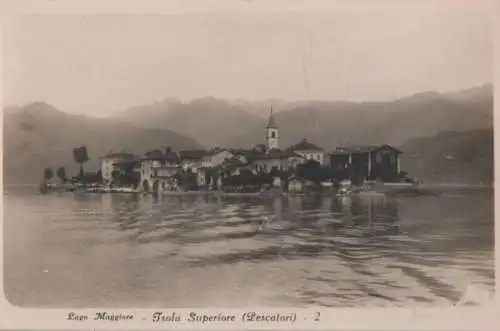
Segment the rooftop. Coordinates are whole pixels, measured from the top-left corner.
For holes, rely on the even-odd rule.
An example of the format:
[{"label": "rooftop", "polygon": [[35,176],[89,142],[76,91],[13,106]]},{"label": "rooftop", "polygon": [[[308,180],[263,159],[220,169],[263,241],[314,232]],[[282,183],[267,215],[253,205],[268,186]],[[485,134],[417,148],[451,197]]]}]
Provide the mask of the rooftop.
[{"label": "rooftop", "polygon": [[289,147],[288,150],[293,151],[323,151],[323,148],[320,147],[313,144],[306,139],[304,138],[298,143]]},{"label": "rooftop", "polygon": [[184,160],[185,159],[200,159],[204,157],[213,154],[209,151],[208,151],[200,149],[201,150],[187,150],[179,151],[179,155],[180,159]]},{"label": "rooftop", "polygon": [[359,146],[341,146],[336,148],[331,154],[336,155],[343,155],[361,153],[367,153],[375,151],[380,149],[385,148],[391,149],[398,153],[402,153],[403,152],[391,146],[387,145],[361,145]]},{"label": "rooftop", "polygon": [[141,158],[143,160],[152,160],[163,161],[174,162],[178,162],[180,161],[179,157],[176,152],[166,151],[157,150],[153,150],[145,153]]},{"label": "rooftop", "polygon": [[131,153],[121,152],[114,152],[110,151],[109,153],[102,157],[100,158],[103,159],[135,159],[136,156],[135,155]]},{"label": "rooftop", "polygon": [[284,159],[282,158],[299,157],[301,156],[295,153],[295,152],[291,150],[271,149],[265,154],[264,158],[279,158]]}]

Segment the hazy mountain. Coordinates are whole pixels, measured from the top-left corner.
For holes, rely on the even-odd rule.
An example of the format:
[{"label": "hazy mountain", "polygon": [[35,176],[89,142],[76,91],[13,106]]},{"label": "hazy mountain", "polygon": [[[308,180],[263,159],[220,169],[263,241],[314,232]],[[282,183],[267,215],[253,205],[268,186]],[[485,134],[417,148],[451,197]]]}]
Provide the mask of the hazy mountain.
[{"label": "hazy mountain", "polygon": [[200,146],[196,141],[183,135],[168,130],[139,128],[128,124],[106,119],[102,119],[66,114],[45,103],[37,102],[17,109],[10,109],[4,116],[4,181],[12,183],[40,181],[43,168],[65,166],[69,174],[73,175],[77,173],[78,167],[74,162],[72,152],[74,148],[83,145],[87,146],[90,160],[84,167],[89,170],[97,170],[99,163],[99,158],[111,150],[118,151],[124,150],[135,153],[142,153],[150,149],[165,146],[171,146],[175,148],[195,148]]},{"label": "hazy mountain", "polygon": [[263,118],[246,110],[253,106],[245,105],[232,104],[225,100],[209,97],[204,98],[195,99],[187,103],[176,102],[171,99],[164,102],[132,108],[125,111],[119,118],[134,124],[146,127],[169,129],[188,135],[208,147],[221,146],[226,146],[232,137],[239,136],[244,128],[248,126],[252,127],[262,121]]},{"label": "hazy mountain", "polygon": [[[332,149],[341,144],[369,144],[386,143],[394,145],[399,145],[414,137],[431,136],[443,131],[462,131],[488,127],[493,124],[493,94],[491,85],[450,94],[422,93],[390,102],[365,102],[361,103],[343,102],[312,102],[308,105],[281,112],[275,116],[276,122],[280,129],[280,146],[285,147],[305,137],[328,150]],[[246,132],[227,141],[227,144],[235,147],[248,146],[263,141],[263,130],[266,120],[262,119],[259,123],[248,125]]]},{"label": "hazy mountain", "polygon": [[[175,148],[196,148],[201,146],[248,147],[264,142],[264,132],[269,102],[277,110],[276,121],[280,129],[280,147],[286,147],[304,137],[328,151],[341,144],[369,144],[386,143],[399,146],[413,138],[435,136],[442,132],[453,131],[465,131],[491,127],[493,122],[493,98],[492,85],[446,94],[427,92],[388,102],[364,102],[360,103],[336,101],[290,102],[278,100],[253,101],[235,100],[229,101],[207,97],[183,103],[175,99],[168,99],[154,104],[131,108],[111,119],[94,118],[64,113],[46,104],[38,102],[19,108],[4,108],[4,177],[6,182],[39,180],[43,167],[65,165],[71,173],[78,171],[72,157],[72,148],[82,145],[87,145],[91,158],[86,168],[96,169],[99,157],[111,150],[125,150],[136,153],[160,146],[169,145]],[[442,156],[437,152],[436,157],[423,155],[418,168],[410,164],[408,170],[432,177],[426,169]],[[403,146],[411,151],[420,145],[412,140]],[[470,134],[468,144],[474,147],[474,135]],[[451,155],[456,152],[449,147]],[[449,146],[456,140],[449,140]],[[489,163],[484,161],[485,168]]]},{"label": "hazy mountain", "polygon": [[415,138],[402,145],[400,149],[404,152],[401,157],[401,169],[408,172],[411,176],[419,178],[432,183],[460,183],[493,184],[494,165],[493,146],[494,137],[493,128],[462,132],[443,132],[432,137],[422,138]]},{"label": "hazy mountain", "polygon": [[384,143],[399,145],[414,137],[431,136],[443,131],[461,131],[492,126],[493,110],[493,91],[491,85],[466,90],[447,94],[427,92],[417,94],[397,100],[384,102],[304,101],[289,102],[277,99],[257,101],[233,100],[229,101],[208,97],[184,103],[171,99],[162,102],[130,109],[123,113],[120,118],[135,124],[150,127],[170,129],[190,136],[206,146],[247,147],[263,142],[264,130],[271,103],[276,113],[276,121],[280,129],[280,147],[286,147],[305,137],[328,150],[340,144],[363,144]]}]

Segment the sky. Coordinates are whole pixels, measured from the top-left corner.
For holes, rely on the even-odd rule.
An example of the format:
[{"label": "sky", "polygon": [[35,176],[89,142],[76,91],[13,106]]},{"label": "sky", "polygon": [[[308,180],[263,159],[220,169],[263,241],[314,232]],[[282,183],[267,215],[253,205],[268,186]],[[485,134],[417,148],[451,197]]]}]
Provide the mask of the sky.
[{"label": "sky", "polygon": [[390,100],[424,91],[448,92],[491,83],[493,52],[491,23],[485,10],[393,10],[361,10],[324,11],[312,9],[304,12],[282,11],[277,6],[275,10],[147,15],[48,15],[26,16],[13,21],[3,30],[2,44],[4,104],[17,105],[42,100],[66,112],[102,116],[133,106],[155,102],[171,97],[187,101],[194,98],[210,96],[232,99],[259,100],[273,98],[292,100]]}]

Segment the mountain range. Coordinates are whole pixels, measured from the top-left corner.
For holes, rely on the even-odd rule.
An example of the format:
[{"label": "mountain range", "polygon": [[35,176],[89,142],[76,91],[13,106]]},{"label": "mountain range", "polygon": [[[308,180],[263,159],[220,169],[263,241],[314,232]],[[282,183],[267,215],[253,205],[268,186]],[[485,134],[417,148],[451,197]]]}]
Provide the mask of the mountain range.
[{"label": "mountain range", "polygon": [[[432,136],[443,131],[460,131],[476,129],[491,126],[493,122],[493,89],[491,84],[462,91],[445,94],[426,92],[387,102],[302,101],[290,102],[277,100],[273,107],[277,112],[275,118],[280,130],[280,147],[286,147],[304,137],[328,150],[336,147],[341,144],[353,144],[384,143],[399,145],[412,138],[419,137]],[[238,102],[208,97],[193,100],[185,103],[170,98],[164,102],[132,108],[119,115],[120,120],[138,125],[172,130],[186,134],[207,147],[219,146],[224,147],[247,147],[263,142],[264,130],[269,112],[270,100],[263,102]]]},{"label": "mountain range", "polygon": [[381,102],[305,101],[265,100],[261,101],[227,100],[210,97],[201,98],[186,102],[171,98],[156,103],[129,108],[109,118],[97,118],[68,114],[42,102],[36,102],[20,107],[4,107],[4,181],[9,182],[31,182],[39,179],[44,167],[65,166],[70,173],[76,173],[78,168],[73,159],[72,149],[86,144],[91,158],[86,167],[94,170],[98,165],[98,157],[110,151],[124,150],[135,153],[141,153],[149,149],[166,146],[178,149],[221,147],[251,147],[264,141],[264,129],[271,103],[280,132],[280,147],[284,148],[304,137],[328,151],[342,144],[390,144],[404,150],[402,165],[411,175],[434,180],[488,182],[492,177],[493,155],[486,142],[493,140],[493,86],[487,85],[457,92],[442,94],[431,92],[420,93],[393,101]]},{"label": "mountain range", "polygon": [[411,139],[399,148],[404,152],[401,156],[401,169],[405,170],[412,176],[431,183],[449,183],[492,184],[494,176],[494,130],[491,128],[472,130],[464,132],[456,132],[452,131],[442,132],[435,136],[431,137]]},{"label": "mountain range", "polygon": [[143,153],[148,150],[168,145],[175,148],[189,149],[201,147],[196,141],[188,137],[170,130],[138,127],[112,119],[104,119],[68,114],[42,102],[34,102],[23,107],[10,109],[4,112],[4,158],[3,163],[4,179],[5,183],[31,183],[40,181],[43,169],[49,167],[56,168],[64,165],[69,175],[76,175],[79,168],[73,158],[73,148],[83,145],[87,147],[90,160],[83,167],[95,171],[99,165],[99,158],[112,150],[116,152],[123,150],[135,153]]}]

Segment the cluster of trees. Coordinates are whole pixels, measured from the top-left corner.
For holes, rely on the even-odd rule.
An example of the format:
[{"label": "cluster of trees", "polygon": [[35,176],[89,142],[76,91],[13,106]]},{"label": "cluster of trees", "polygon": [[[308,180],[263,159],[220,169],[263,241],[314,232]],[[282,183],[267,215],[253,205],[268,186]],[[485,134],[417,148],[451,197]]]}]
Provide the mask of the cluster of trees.
[{"label": "cluster of trees", "polygon": [[[282,183],[286,186],[289,177],[295,174],[296,175],[314,183],[318,184],[324,181],[334,180],[334,172],[331,168],[322,166],[320,163],[314,160],[310,160],[305,163],[297,166],[294,172],[273,167],[270,172],[261,171],[256,174],[249,170],[242,170],[239,175],[223,177],[222,182],[223,186],[230,187],[236,187],[240,186],[251,187],[255,187],[259,188],[267,184],[272,185],[274,177],[280,177]],[[211,180],[217,180],[217,174],[212,174],[207,176],[207,185]]]},{"label": "cluster of trees", "polygon": [[[99,172],[95,174],[85,174],[83,164],[89,160],[88,153],[86,146],[81,146],[73,149],[73,156],[76,163],[80,165],[78,177],[81,181],[93,182],[98,181],[99,177],[100,177],[102,181],[102,177]],[[67,172],[64,166],[60,166],[56,171],[56,175],[59,179],[62,184],[66,183],[69,179],[67,175]],[[49,167],[44,169],[43,179],[46,181],[51,180],[54,176],[54,172],[52,168]]]},{"label": "cluster of trees", "polygon": [[323,166],[318,162],[314,160],[309,160],[303,164],[298,165],[295,173],[296,175],[314,183],[318,184],[325,181],[332,181],[335,177],[335,172],[329,167]]},{"label": "cluster of trees", "polygon": [[[240,186],[251,187],[260,187],[265,184],[272,184],[273,178],[276,177],[280,177],[282,184],[287,185],[288,179],[291,175],[296,175],[318,185],[322,182],[329,181],[335,183],[347,178],[351,179],[354,183],[363,183],[363,176],[352,169],[348,169],[341,171],[335,170],[328,166],[323,166],[318,162],[314,160],[309,160],[303,164],[298,165],[294,171],[280,169],[274,166],[269,173],[265,172],[260,172],[256,174],[249,170],[242,170],[239,175],[224,177],[222,179],[223,186],[236,187]],[[210,180],[216,181],[218,177],[219,173],[214,173],[207,175],[207,185],[212,181]]]},{"label": "cluster of trees", "polygon": [[[62,183],[66,183],[68,179],[65,167],[61,166],[56,171],[56,175]],[[54,177],[54,173],[52,169],[53,168],[45,168],[44,171],[44,181],[46,181],[50,180]]]},{"label": "cluster of trees", "polygon": [[177,180],[178,185],[184,190],[194,190],[198,189],[197,177],[196,174],[191,171],[191,169],[187,169],[179,172],[173,177]]}]

